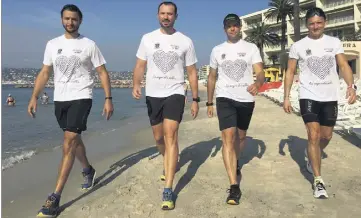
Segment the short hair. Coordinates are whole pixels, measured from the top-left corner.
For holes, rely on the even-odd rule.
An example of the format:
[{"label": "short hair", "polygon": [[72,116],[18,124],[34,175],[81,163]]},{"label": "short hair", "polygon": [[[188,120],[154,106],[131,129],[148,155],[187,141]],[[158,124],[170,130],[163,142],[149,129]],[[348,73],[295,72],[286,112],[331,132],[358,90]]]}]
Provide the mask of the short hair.
[{"label": "short hair", "polygon": [[66,11],[77,12],[79,16],[79,17],[81,21],[83,16],[81,10],[75,5],[72,4],[68,4],[64,6],[61,11],[61,17],[63,17],[63,12]]},{"label": "short hair", "polygon": [[163,5],[172,5],[174,7],[174,11],[176,15],[177,13],[177,8],[176,4],[170,1],[166,1],[161,3],[160,3],[158,7],[158,12],[159,14],[160,7]]},{"label": "short hair", "polygon": [[321,8],[316,7],[309,9],[306,13],[306,24],[308,20],[309,19],[315,16],[319,16],[324,18],[325,21],[326,19],[326,15],[324,11]]}]

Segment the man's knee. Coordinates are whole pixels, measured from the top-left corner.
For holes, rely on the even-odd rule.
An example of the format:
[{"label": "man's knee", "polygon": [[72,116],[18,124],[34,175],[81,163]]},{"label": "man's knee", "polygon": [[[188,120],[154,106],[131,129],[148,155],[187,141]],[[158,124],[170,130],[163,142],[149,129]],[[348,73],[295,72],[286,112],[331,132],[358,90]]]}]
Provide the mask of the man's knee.
[{"label": "man's knee", "polygon": [[164,136],[162,135],[154,135],[154,140],[155,138],[156,145],[163,145],[164,143]]},{"label": "man's knee", "polygon": [[64,134],[64,140],[63,149],[63,153],[66,154],[73,152],[75,152],[75,151],[77,147],[80,143],[79,142],[79,136],[78,134],[73,132],[65,131]]},{"label": "man's knee", "polygon": [[330,133],[326,133],[328,134],[322,133],[320,139],[323,141],[327,141],[327,142],[331,140],[332,138],[332,132]]},{"label": "man's knee", "polygon": [[315,130],[311,130],[308,132],[308,136],[309,140],[311,143],[315,143],[317,144],[316,142],[320,141],[320,131],[316,129]]},{"label": "man's knee", "polygon": [[225,130],[222,131],[223,146],[228,147],[233,147],[234,143],[235,144],[237,137],[236,139],[236,135],[235,132],[229,129]]},{"label": "man's knee", "polygon": [[238,140],[241,142],[239,143],[244,143],[246,139],[246,131],[242,130],[238,130],[238,136],[237,134]]}]

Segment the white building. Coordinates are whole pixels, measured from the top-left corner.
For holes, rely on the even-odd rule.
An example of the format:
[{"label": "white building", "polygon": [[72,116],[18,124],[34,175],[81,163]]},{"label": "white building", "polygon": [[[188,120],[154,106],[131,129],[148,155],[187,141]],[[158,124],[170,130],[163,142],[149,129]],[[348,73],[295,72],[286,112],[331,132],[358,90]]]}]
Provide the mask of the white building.
[{"label": "white building", "polygon": [[[315,6],[323,9],[326,13],[327,21],[325,32],[326,34],[339,37],[347,36],[352,34],[361,28],[361,0],[300,0],[300,10],[304,11]],[[242,36],[244,39],[252,28],[252,24],[263,21],[267,24],[271,26],[275,33],[279,34],[281,37],[281,22],[277,23],[277,19],[265,19],[268,9],[263,10],[246,15],[240,17],[242,24]],[[346,47],[349,51],[347,57],[354,72],[358,72],[358,75],[361,74],[360,69],[360,51],[358,47],[353,49],[348,47],[348,45],[345,41],[344,46],[347,55]],[[266,65],[272,65],[271,56],[280,54],[281,46],[277,46],[264,47],[264,60]],[[294,43],[294,28],[293,21],[287,18],[287,22],[286,39],[287,39],[286,50],[289,50],[290,46]],[[306,23],[304,18],[305,12],[300,15],[301,19],[300,24],[301,38],[303,38],[307,33]]]},{"label": "white building", "polygon": [[205,65],[201,67],[200,66],[198,73],[198,79],[201,80],[207,80],[210,70],[210,66],[209,65]]}]

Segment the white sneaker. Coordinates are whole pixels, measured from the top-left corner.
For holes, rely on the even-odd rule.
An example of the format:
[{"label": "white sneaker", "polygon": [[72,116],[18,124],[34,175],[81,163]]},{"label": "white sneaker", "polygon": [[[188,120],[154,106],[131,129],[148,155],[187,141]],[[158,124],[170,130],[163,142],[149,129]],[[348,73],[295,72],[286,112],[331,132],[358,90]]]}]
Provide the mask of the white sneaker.
[{"label": "white sneaker", "polygon": [[306,167],[307,171],[311,174],[313,174],[312,166],[310,161],[308,157],[307,148],[305,150],[305,156],[307,160],[306,161]]},{"label": "white sneaker", "polygon": [[316,180],[314,184],[313,185],[314,192],[313,194],[315,198],[322,199],[327,199],[328,197],[328,195],[326,191],[325,185],[322,181]]}]

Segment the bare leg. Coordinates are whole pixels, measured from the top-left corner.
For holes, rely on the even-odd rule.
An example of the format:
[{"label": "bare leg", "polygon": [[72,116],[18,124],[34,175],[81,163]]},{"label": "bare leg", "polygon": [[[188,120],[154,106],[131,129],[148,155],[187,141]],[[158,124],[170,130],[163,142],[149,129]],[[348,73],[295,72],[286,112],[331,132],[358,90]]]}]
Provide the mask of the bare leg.
[{"label": "bare leg", "polygon": [[333,127],[325,126],[321,126],[320,129],[320,144],[322,152],[325,148],[326,148],[330,141],[331,140],[334,127],[332,126]]},{"label": "bare leg", "polygon": [[81,138],[81,135],[78,135],[78,141],[77,139],[78,144],[76,148],[76,157],[79,161],[81,164],[83,169],[91,167],[90,166],[90,165],[86,155],[86,149],[83,142]]},{"label": "bare leg", "polygon": [[306,124],[306,125],[308,136],[308,155],[309,159],[311,162],[313,173],[315,177],[321,176],[320,167],[321,169],[321,159],[320,138],[320,127],[319,123],[315,122],[310,122]]},{"label": "bare leg", "polygon": [[236,133],[236,127],[232,127],[222,131],[222,142],[223,140],[222,152],[224,164],[229,178],[230,184],[233,185],[238,184],[237,181],[236,168],[237,170],[237,158],[235,149]]},{"label": "bare leg", "polygon": [[70,131],[65,131],[64,135],[63,154],[62,160],[59,167],[59,172],[56,186],[55,191],[55,193],[60,195],[62,192],[69,175],[73,166],[76,154],[77,147],[79,143],[78,142],[79,138],[77,133],[69,132]]},{"label": "bare leg", "polygon": [[235,148],[237,160],[239,160],[240,156],[240,153],[244,150],[245,144],[246,135],[247,131],[239,129],[238,130],[236,138],[235,147]]},{"label": "bare leg", "polygon": [[163,123],[162,123],[152,126],[153,134],[158,150],[162,155],[164,158],[165,148],[164,136],[163,129]]},{"label": "bare leg", "polygon": [[165,188],[172,188],[177,165],[179,152],[178,143],[178,130],[179,124],[177,121],[166,119],[164,119],[163,126],[164,124],[164,129],[165,149],[164,164],[166,180]]}]

